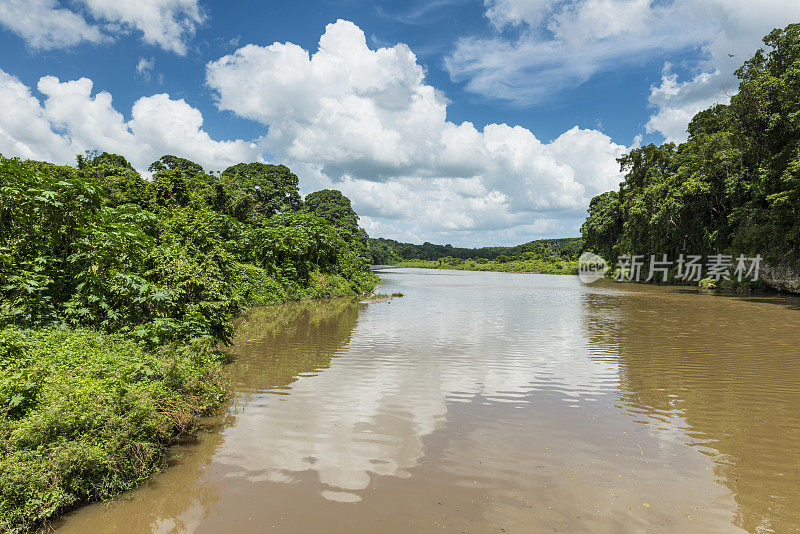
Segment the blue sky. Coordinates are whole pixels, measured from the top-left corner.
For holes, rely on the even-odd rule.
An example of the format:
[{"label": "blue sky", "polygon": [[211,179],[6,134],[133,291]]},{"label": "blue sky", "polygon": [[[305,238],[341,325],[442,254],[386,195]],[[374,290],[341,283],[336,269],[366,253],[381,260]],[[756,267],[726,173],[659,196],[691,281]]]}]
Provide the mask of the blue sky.
[{"label": "blue sky", "polygon": [[[541,237],[577,235],[590,196],[614,188],[620,179],[614,158],[642,142],[682,141],[689,117],[710,104],[726,101],[736,84],[731,72],[758,47],[763,34],[800,18],[799,3],[788,0],[764,1],[757,6],[743,0],[436,0],[425,2],[310,1],[303,2],[156,0],[140,6],[107,0],[0,0],[0,106],[9,111],[0,118],[0,154],[68,162],[86,148],[120,152],[142,170],[162,153],[177,153],[217,170],[242,159],[286,163],[300,176],[303,193],[324,187],[339,188],[351,198],[369,234],[413,241],[449,242],[456,245],[513,244]],[[329,44],[318,54],[321,37]]]}]

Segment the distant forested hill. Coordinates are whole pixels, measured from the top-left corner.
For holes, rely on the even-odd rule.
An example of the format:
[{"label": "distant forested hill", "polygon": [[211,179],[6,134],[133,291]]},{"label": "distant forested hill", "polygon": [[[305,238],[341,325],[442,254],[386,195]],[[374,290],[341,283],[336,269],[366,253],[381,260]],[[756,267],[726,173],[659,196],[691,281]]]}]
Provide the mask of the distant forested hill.
[{"label": "distant forested hill", "polygon": [[582,248],[582,242],[580,238],[569,238],[537,240],[511,247],[503,247],[461,248],[448,245],[439,245],[428,242],[418,245],[380,238],[374,239],[370,238],[369,243],[369,250],[373,264],[387,265],[406,260],[438,260],[446,258],[467,259],[482,259],[503,261],[540,259],[546,257],[576,260]]}]

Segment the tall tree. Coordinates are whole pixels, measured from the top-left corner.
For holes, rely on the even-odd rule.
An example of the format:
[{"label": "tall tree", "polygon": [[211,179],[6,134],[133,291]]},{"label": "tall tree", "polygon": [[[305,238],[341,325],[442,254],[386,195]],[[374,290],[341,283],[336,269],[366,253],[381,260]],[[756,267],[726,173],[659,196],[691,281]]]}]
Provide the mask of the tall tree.
[{"label": "tall tree", "polygon": [[179,170],[185,173],[190,179],[198,176],[204,174],[204,170],[201,165],[184,158],[179,157],[172,155],[164,155],[148,167],[148,171],[154,173],[166,171]]},{"label": "tall tree", "polygon": [[308,194],[303,205],[304,210],[328,221],[335,226],[341,229],[346,240],[356,244],[365,251],[368,247],[368,237],[365,231],[358,226],[359,217],[351,206],[351,201],[338,190],[325,189]]},{"label": "tall tree", "polygon": [[104,187],[106,199],[104,201],[105,205],[114,206],[132,203],[144,207],[148,198],[148,183],[133,167],[126,158],[120,155],[104,152],[99,155],[88,153],[84,156],[77,156],[78,170],[85,178],[98,180]]},{"label": "tall tree", "polygon": [[303,204],[305,210],[327,220],[336,226],[354,234],[358,231],[358,216],[351,206],[351,201],[338,190],[325,189],[308,194]]},{"label": "tall tree", "polygon": [[224,170],[221,174],[221,178],[231,198],[234,215],[241,220],[247,217],[253,216],[257,218],[265,219],[283,212],[297,210],[301,205],[301,200],[298,188],[298,177],[285,166],[259,163],[240,163]]}]

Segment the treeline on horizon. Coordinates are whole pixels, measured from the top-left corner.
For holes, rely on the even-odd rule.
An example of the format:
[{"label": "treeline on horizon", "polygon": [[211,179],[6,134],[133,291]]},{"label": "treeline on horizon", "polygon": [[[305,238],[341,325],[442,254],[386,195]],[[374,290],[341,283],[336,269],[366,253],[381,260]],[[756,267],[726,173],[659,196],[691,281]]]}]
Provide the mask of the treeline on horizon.
[{"label": "treeline on horizon", "polygon": [[800,250],[800,24],[792,24],[783,29],[776,29],[763,39],[769,51],[759,50],[736,71],[739,82],[738,90],[727,105],[715,105],[695,115],[688,127],[688,140],[682,144],[665,143],[660,146],[650,145],[635,149],[618,160],[625,175],[619,189],[596,196],[591,200],[587,219],[581,229],[585,248],[611,261],[624,254],[667,255],[672,261],[682,254],[707,255],[721,253],[753,256],[760,253],[769,264],[787,266],[796,271]]},{"label": "treeline on horizon", "polygon": [[515,246],[498,246],[475,248],[454,247],[449,244],[439,245],[428,242],[419,245],[399,242],[395,240],[380,238],[369,238],[369,250],[373,265],[391,265],[410,260],[436,261],[441,260],[484,260],[505,263],[512,261],[521,261],[545,259],[576,261],[582,249],[582,242],[580,238],[541,239]]},{"label": "treeline on horizon", "polygon": [[297,177],[286,166],[240,162],[215,175],[187,159],[166,155],[150,165],[151,180],[143,178],[122,156],[106,153],[79,156],[76,166],[0,157],[0,532],[22,532],[38,528],[50,518],[81,503],[107,498],[134,486],[163,465],[168,445],[194,427],[197,417],[218,408],[225,398],[220,369],[223,358],[216,346],[232,339],[232,320],[247,306],[297,299],[364,294],[373,288],[377,277],[368,269],[367,238],[348,199],[338,191],[322,190],[300,199]]}]

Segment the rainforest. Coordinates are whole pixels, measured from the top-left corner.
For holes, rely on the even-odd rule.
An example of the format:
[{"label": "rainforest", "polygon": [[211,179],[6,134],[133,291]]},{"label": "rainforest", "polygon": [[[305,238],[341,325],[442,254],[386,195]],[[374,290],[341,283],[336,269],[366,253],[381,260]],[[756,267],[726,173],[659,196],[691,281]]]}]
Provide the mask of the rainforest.
[{"label": "rainforest", "polygon": [[800,292],[800,270],[796,267],[800,256],[800,24],[792,24],[783,29],[776,29],[763,39],[768,51],[760,49],[735,72],[740,85],[728,104],[719,104],[697,113],[688,125],[688,141],[678,144],[648,145],[631,151],[618,160],[625,175],[619,189],[604,193],[591,199],[588,217],[581,229],[585,248],[611,261],[624,253],[676,257],[681,254],[761,254],[767,262],[764,279],[774,289]]},{"label": "rainforest", "polygon": [[76,167],[9,158],[0,159],[0,455],[0,531],[28,529],[82,502],[106,498],[134,486],[163,466],[166,450],[181,435],[191,431],[198,416],[211,413],[226,399],[220,368],[223,358],[217,347],[231,342],[233,320],[248,306],[274,304],[292,300],[360,295],[371,291],[377,280],[368,268],[364,239],[353,225],[357,218],[345,197],[327,190],[309,195],[304,203],[298,192],[298,179],[286,166],[255,163],[234,165],[215,176],[187,159],[167,155],[150,165],[151,180],[144,179],[122,156],[106,153],[80,155]]}]

